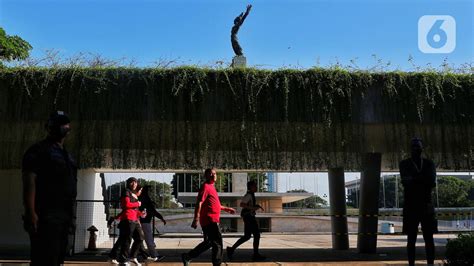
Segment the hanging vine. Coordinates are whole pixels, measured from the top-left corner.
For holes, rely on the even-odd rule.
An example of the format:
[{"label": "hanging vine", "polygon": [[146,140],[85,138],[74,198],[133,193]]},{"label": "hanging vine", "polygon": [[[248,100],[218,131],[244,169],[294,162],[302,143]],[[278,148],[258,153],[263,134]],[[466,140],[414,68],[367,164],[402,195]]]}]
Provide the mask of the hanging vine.
[{"label": "hanging vine", "polygon": [[0,68],[0,145],[0,169],[19,168],[21,155],[27,147],[44,136],[43,123],[53,109],[63,109],[71,115],[74,129],[68,144],[83,167],[174,169],[200,169],[212,164],[220,168],[274,170],[318,170],[333,166],[343,166],[347,169],[358,171],[361,152],[379,151],[384,154],[384,167],[396,168],[399,160],[407,154],[409,139],[415,135],[423,137],[427,146],[427,154],[446,169],[471,169],[473,162],[474,78],[472,74],[440,73],[436,72],[414,73],[399,72],[371,73],[363,71],[348,71],[340,68],[299,70],[217,69],[190,67],[168,68],[115,68],[55,67],[51,68]]}]

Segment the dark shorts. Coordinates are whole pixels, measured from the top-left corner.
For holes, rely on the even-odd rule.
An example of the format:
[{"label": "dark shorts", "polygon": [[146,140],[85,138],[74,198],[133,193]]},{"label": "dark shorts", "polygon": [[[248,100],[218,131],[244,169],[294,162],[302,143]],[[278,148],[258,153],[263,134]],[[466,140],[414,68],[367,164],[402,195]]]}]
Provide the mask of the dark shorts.
[{"label": "dark shorts", "polygon": [[437,233],[438,229],[437,220],[434,212],[425,212],[421,211],[419,212],[404,212],[403,221],[403,233],[406,234],[414,233],[418,233],[418,227],[421,223],[421,228],[424,233]]}]

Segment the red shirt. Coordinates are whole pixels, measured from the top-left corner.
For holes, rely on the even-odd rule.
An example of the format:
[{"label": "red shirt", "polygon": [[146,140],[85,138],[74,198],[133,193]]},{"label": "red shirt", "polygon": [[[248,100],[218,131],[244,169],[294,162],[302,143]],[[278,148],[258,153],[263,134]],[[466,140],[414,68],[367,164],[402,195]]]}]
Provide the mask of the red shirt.
[{"label": "red shirt", "polygon": [[138,199],[134,198],[131,194],[133,194],[131,192],[127,190],[125,194],[121,199],[121,203],[122,211],[120,215],[120,220],[122,220],[137,221],[139,217],[139,209],[138,211],[139,204]]},{"label": "red shirt", "polygon": [[219,223],[220,221],[221,204],[216,190],[214,184],[204,183],[199,192],[197,198],[197,202],[202,202],[200,213],[200,220],[201,228],[212,223]]}]

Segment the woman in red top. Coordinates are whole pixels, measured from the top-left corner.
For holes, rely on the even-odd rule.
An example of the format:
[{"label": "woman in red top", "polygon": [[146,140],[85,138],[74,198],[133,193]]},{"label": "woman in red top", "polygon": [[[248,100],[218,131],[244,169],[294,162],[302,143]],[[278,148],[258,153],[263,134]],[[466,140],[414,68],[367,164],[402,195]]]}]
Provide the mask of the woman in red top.
[{"label": "woman in red top", "polygon": [[214,185],[217,179],[216,169],[206,169],[204,174],[206,181],[202,186],[198,194],[196,204],[193,221],[191,225],[192,228],[196,229],[198,220],[202,228],[204,236],[204,241],[202,242],[192,250],[190,252],[182,254],[182,259],[184,266],[189,265],[191,259],[197,257],[202,253],[212,247],[212,261],[213,265],[220,265],[222,260],[222,253],[223,245],[222,236],[219,225],[220,219],[220,212],[223,211],[233,214],[235,213],[235,209],[221,205],[217,192]]},{"label": "woman in red top", "polygon": [[[133,191],[137,191],[138,181],[135,177],[131,177],[126,180],[127,189],[121,199],[122,212],[120,216],[120,222],[119,226],[120,230],[120,234],[119,239],[122,239],[120,254],[120,259],[126,262],[129,260],[137,265],[142,265],[137,261],[137,256],[140,248],[143,244],[143,240],[144,238],[139,219],[140,212],[138,208],[142,205],[137,196]],[[131,236],[134,241],[131,250],[130,249]]]}]

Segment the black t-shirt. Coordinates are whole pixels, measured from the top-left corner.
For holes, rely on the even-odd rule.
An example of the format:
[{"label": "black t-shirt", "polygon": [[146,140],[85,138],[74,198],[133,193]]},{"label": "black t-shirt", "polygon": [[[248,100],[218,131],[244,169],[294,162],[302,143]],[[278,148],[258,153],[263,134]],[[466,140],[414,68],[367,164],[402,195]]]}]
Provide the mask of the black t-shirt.
[{"label": "black t-shirt", "polygon": [[399,166],[402,183],[404,187],[404,211],[425,211],[428,209],[433,210],[432,197],[432,191],[436,184],[436,170],[433,161],[426,159],[422,159],[422,165],[420,165],[420,161],[416,162],[412,158],[401,161]]},{"label": "black t-shirt", "polygon": [[65,212],[68,213],[72,211],[74,202],[77,195],[77,165],[73,158],[66,150],[61,148],[56,142],[47,138],[31,146],[24,154],[22,164],[22,169],[23,173],[32,172],[36,174],[36,189],[35,206],[36,212],[40,215],[45,215],[49,213]]},{"label": "black t-shirt", "polygon": [[143,223],[149,223],[151,222],[153,217],[158,217],[159,219],[163,219],[162,215],[157,211],[154,202],[146,200],[145,200],[141,202],[143,203],[142,204],[139,209],[142,211],[145,209],[146,209],[147,215],[146,214],[145,218],[140,218],[140,222]]}]

